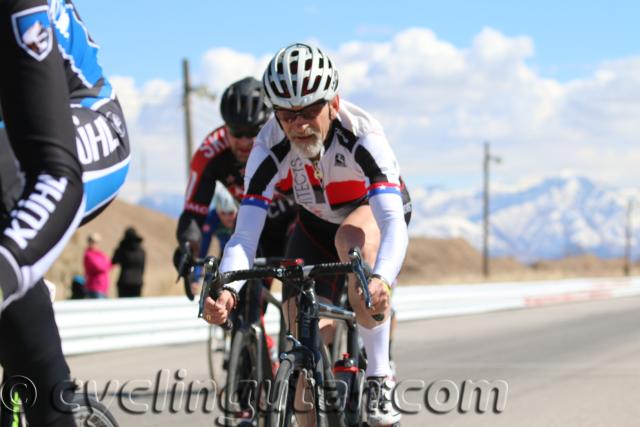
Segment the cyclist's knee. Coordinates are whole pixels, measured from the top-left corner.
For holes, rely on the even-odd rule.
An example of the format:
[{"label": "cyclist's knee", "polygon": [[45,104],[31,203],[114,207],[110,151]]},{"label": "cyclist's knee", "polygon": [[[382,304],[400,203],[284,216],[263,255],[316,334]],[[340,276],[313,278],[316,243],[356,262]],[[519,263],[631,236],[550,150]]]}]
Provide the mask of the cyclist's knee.
[{"label": "cyclist's knee", "polygon": [[357,246],[361,249],[362,255],[364,260],[371,265],[374,263],[379,248],[380,238],[379,231],[370,227],[365,227],[361,228],[352,224],[343,224],[336,233],[334,241],[336,249],[341,261],[346,261],[350,249]]},{"label": "cyclist's knee", "polygon": [[324,344],[328,345],[332,343],[335,332],[335,322],[330,319],[320,319],[319,323],[319,327],[322,338]]},{"label": "cyclist's knee", "polygon": [[363,229],[352,224],[342,224],[338,229],[335,235],[334,242],[335,246],[338,251],[338,253],[341,257],[345,255],[350,248],[354,246],[362,247],[365,242],[365,233]]}]

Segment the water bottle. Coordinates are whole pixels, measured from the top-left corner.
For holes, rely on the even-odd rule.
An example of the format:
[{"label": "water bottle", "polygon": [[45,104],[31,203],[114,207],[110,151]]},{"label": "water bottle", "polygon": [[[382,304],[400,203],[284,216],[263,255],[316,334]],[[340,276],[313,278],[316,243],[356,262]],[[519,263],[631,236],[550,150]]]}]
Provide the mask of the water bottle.
[{"label": "water bottle", "polygon": [[336,381],[336,385],[340,398],[338,410],[346,414],[348,424],[354,424],[356,419],[359,415],[359,395],[361,391],[363,383],[363,373],[355,363],[348,353],[344,353],[341,358],[335,362],[333,371]]}]

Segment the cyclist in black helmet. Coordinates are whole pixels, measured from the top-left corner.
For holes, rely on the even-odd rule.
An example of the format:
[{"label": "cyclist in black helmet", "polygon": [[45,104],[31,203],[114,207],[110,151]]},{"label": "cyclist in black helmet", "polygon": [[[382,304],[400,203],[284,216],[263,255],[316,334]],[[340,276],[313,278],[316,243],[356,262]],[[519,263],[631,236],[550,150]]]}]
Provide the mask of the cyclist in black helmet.
[{"label": "cyclist in black helmet", "polygon": [[[225,123],[207,135],[192,159],[183,212],[178,220],[177,237],[179,243],[189,242],[194,256],[198,256],[202,234],[216,187],[216,181],[222,182],[239,204],[243,195],[245,166],[254,142],[255,137],[271,115],[271,109],[264,105],[262,83],[255,78],[246,77],[230,85],[223,93],[220,104],[220,112]],[[289,226],[295,217],[294,206],[289,200],[283,197],[275,197],[269,208],[268,220],[260,239],[260,256],[280,256],[284,254],[285,237]]]}]

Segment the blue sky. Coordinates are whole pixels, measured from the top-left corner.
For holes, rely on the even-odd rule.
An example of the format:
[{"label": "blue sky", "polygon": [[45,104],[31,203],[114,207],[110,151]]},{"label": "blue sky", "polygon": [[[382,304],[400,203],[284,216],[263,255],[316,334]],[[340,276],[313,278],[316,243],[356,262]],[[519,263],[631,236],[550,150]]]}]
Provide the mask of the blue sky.
[{"label": "blue sky", "polygon": [[[494,149],[505,161],[495,168],[494,179],[506,183],[568,171],[619,186],[637,186],[640,181],[640,150],[629,149],[640,146],[640,46],[640,1],[404,1],[351,1],[295,2],[224,2],[184,0],[172,3],[144,0],[98,2],[94,0],[75,0],[79,12],[101,49],[101,61],[118,92],[126,114],[135,158],[124,195],[134,200],[143,190],[182,192],[185,186],[184,160],[175,161],[184,146],[180,97],[181,59],[186,56],[191,62],[192,78],[195,84],[206,84],[212,92],[220,93],[226,85],[249,74],[258,78],[274,51],[295,41],[314,41],[325,49],[339,66],[341,95],[365,108],[382,122],[398,158],[406,181],[411,185],[431,185],[448,188],[480,188],[482,141],[491,140]],[[193,100],[195,145],[221,121],[215,103]]]},{"label": "blue sky", "polygon": [[197,63],[201,54],[212,47],[227,47],[257,55],[271,54],[279,47],[298,40],[317,39],[325,46],[336,47],[347,40],[380,41],[401,30],[415,26],[430,28],[440,37],[459,47],[468,46],[475,35],[484,27],[496,28],[508,36],[527,35],[535,41],[535,55],[530,61],[542,74],[564,80],[584,75],[604,60],[638,54],[640,1],[556,1],[460,1],[335,1],[309,2],[291,1],[265,2],[186,0],[172,3],[144,0],[98,2],[94,0],[76,0],[77,7],[95,38],[103,48],[102,61],[111,74],[131,75],[142,81],[158,77],[176,80],[180,75],[180,58],[186,57]]}]

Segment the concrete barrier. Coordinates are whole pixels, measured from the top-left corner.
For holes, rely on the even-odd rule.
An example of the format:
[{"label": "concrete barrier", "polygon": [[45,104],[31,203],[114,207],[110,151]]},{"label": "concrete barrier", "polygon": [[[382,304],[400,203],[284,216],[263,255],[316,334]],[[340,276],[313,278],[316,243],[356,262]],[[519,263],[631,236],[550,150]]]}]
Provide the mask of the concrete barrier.
[{"label": "concrete barrier", "polygon": [[[207,339],[210,327],[202,320],[197,318],[197,303],[188,301],[185,297],[152,297],[146,298],[62,301],[54,303],[56,318],[60,331],[64,353],[68,355],[140,347],[203,341]],[[528,282],[440,285],[399,286],[394,292],[393,302],[399,321],[406,321],[539,306],[544,305],[640,295],[640,277],[626,278],[597,278]],[[268,309],[265,320],[267,329],[270,333],[278,332],[279,322],[276,311]]]}]

